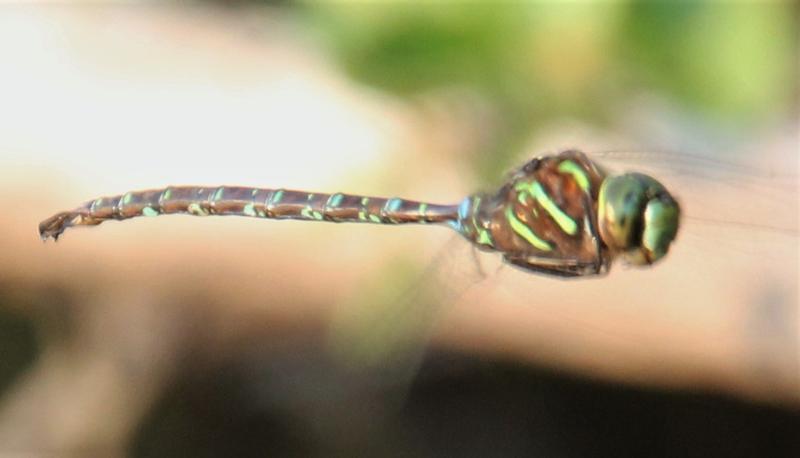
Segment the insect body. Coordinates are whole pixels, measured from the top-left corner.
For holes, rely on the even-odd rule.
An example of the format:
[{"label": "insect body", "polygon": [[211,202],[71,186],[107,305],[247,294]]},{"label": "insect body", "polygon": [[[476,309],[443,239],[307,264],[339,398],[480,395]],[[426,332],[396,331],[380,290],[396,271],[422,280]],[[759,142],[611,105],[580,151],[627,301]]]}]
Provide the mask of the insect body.
[{"label": "insect body", "polygon": [[135,217],[179,213],[198,215],[233,215],[265,218],[386,224],[427,223],[448,225],[482,250],[500,252],[507,262],[530,271],[559,276],[585,276],[605,273],[614,258],[621,257],[636,265],[649,265],[663,257],[677,234],[680,212],[678,204],[662,185],[649,176],[633,173],[609,177],[580,151],[567,151],[558,155],[535,158],[514,172],[506,183],[494,194],[479,193],[469,196],[456,205],[440,205],[397,198],[380,198],[343,194],[310,193],[290,190],[224,186],[214,187],[171,186],[163,189],[132,192],[116,196],[99,198],[71,211],[58,213],[39,224],[40,237],[57,239],[66,228],[77,225],[96,225],[110,219],[122,220]]}]

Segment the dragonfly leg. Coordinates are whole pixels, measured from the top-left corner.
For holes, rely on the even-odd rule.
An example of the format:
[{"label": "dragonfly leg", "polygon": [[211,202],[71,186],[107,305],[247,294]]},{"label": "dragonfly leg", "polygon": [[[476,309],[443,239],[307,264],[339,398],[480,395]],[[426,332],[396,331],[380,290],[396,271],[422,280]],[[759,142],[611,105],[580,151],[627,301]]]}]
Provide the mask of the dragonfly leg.
[{"label": "dragonfly leg", "polygon": [[476,268],[477,272],[481,279],[485,279],[487,276],[484,269],[479,257],[478,248],[474,245],[472,245],[471,248],[472,259]]},{"label": "dragonfly leg", "polygon": [[578,277],[594,275],[599,275],[603,273],[602,265],[596,262],[589,262],[567,259],[556,259],[532,256],[515,256],[506,254],[503,259],[508,263],[527,271],[553,276],[568,277]]}]

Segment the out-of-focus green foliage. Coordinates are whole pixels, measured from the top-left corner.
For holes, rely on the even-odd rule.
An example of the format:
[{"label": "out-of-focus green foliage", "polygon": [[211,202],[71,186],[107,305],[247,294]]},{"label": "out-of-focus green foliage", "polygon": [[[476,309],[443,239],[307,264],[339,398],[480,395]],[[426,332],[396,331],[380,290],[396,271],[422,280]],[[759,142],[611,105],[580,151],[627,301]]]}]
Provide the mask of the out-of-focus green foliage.
[{"label": "out-of-focus green foliage", "polygon": [[798,53],[797,41],[798,26],[796,6],[788,3],[768,2],[707,2],[671,4],[672,3],[633,3],[625,28],[621,30],[626,52],[620,56],[635,70],[638,80],[654,89],[664,91],[707,114],[733,120],[754,122],[790,108],[796,92]]},{"label": "out-of-focus green foliage", "polygon": [[603,2],[598,4],[577,2],[445,3],[433,2],[350,4],[332,3],[314,4],[305,10],[314,26],[355,79],[408,97],[447,86],[467,87],[491,101],[503,118],[489,163],[498,164],[497,155],[511,153],[546,119],[568,116],[599,123],[612,119],[621,104],[643,93],[657,94],[716,123],[754,126],[788,113],[797,94],[798,20],[796,8],[787,2]]}]

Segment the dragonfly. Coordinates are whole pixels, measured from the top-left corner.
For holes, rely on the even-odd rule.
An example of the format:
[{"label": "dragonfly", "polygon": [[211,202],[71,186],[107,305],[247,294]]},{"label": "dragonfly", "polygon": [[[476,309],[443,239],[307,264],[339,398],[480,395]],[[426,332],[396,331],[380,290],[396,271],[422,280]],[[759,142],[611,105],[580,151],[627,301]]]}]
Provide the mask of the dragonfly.
[{"label": "dragonfly", "polygon": [[[797,339],[792,317],[796,268],[786,261],[798,244],[797,229],[788,204],[797,193],[796,175],[684,153],[614,151],[585,153],[572,149],[529,159],[509,173],[506,180],[492,192],[477,192],[450,206],[402,199],[234,186],[175,186],[94,199],[71,211],[59,212],[38,225],[42,239],[57,239],[71,226],[93,226],[107,221],[166,214],[231,215],[258,218],[398,225],[419,224],[449,227],[457,232],[421,274],[417,270],[405,281],[398,281],[393,270],[391,282],[376,281],[375,292],[367,283],[330,322],[330,349],[347,364],[386,371],[393,383],[405,384],[416,375],[440,318],[467,294],[494,305],[492,312],[460,307],[465,313],[517,315],[525,334],[560,342],[559,347],[589,339],[609,353],[607,360],[661,361],[680,340],[657,325],[668,321],[680,330],[703,329],[680,335],[690,344],[689,354],[720,348],[693,341],[694,336],[744,339],[752,358],[775,370],[762,384],[771,390],[776,379],[795,383],[791,352],[784,351]],[[634,267],[661,266],[640,274],[607,275],[616,259]],[[499,265],[516,267],[485,277],[479,259],[499,255]],[[586,281],[575,284],[526,280],[607,278],[598,282]],[[746,321],[730,322],[731,310],[744,311]],[[550,326],[527,330],[534,315]],[[464,262],[468,251],[485,253],[472,262]],[[729,279],[746,271],[750,284]],[[679,203],[667,187],[686,193]],[[508,321],[498,328],[510,333]],[[680,228],[681,244],[674,244]]]},{"label": "dragonfly", "polygon": [[284,220],[368,223],[388,225],[409,224],[447,225],[480,250],[500,253],[504,262],[529,272],[564,278],[576,278],[602,275],[608,272],[613,261],[619,258],[630,265],[649,266],[664,258],[677,234],[680,222],[680,206],[670,192],[656,179],[640,173],[609,174],[580,150],[567,150],[558,154],[535,157],[511,173],[505,183],[493,193],[473,193],[456,204],[446,205],[415,201],[396,197],[386,198],[337,193],[332,194],[290,190],[233,186],[171,186],[94,199],[73,210],[58,213],[40,223],[39,232],[42,239],[57,239],[68,227],[98,225],[105,221],[171,214],[188,214],[197,216],[228,215]]}]

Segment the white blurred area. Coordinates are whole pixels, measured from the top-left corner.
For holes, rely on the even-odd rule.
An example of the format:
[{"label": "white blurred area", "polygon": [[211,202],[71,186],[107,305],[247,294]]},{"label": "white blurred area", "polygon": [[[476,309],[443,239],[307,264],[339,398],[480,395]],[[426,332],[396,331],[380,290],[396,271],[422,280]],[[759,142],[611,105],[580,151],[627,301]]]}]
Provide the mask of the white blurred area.
[{"label": "white blurred area", "polygon": [[[457,157],[470,135],[426,111],[350,81],[322,51],[304,39],[288,16],[261,10],[257,20],[241,11],[131,5],[115,7],[0,7],[0,209],[0,278],[22,290],[55,288],[70,297],[70,344],[48,334],[54,318],[43,319],[44,354],[0,401],[0,441],[21,448],[40,440],[54,450],[80,450],[88,444],[113,450],[123,447],[141,416],[188,357],[217,361],[250,345],[265,345],[291,334],[325,335],[336,318],[364,292],[390,277],[386,265],[404,261],[423,267],[451,235],[444,229],[425,227],[401,228],[266,221],[240,218],[164,217],[69,230],[57,244],[42,244],[35,230],[41,219],[95,197],[175,184],[228,184],[400,196],[449,203],[473,190]],[[747,231],[723,240],[716,236],[714,226],[699,224],[698,235],[681,237],[669,259],[649,272],[617,267],[609,278],[571,283],[536,277],[506,267],[469,290],[447,309],[433,342],[472,352],[530,361],[610,380],[673,388],[716,390],[771,402],[799,402],[797,324],[797,235]],[[620,144],[598,133],[580,139],[571,133],[535,142],[542,151],[603,137],[600,149]],[[730,205],[714,186],[691,190],[710,196],[698,210]],[[780,162],[794,157],[792,140],[774,147]],[[480,255],[488,273],[496,271],[496,257]],[[33,316],[60,316],[49,310],[31,310]]]},{"label": "white blurred area", "polygon": [[389,118],[376,97],[365,92],[356,97],[354,89],[312,50],[291,39],[291,29],[267,17],[262,24],[237,23],[234,18],[218,20],[210,11],[144,7],[4,9],[2,19],[2,76],[4,166],[58,175],[70,183],[61,193],[64,199],[87,197],[85,193],[115,193],[130,187],[162,186],[172,180],[255,184],[290,180],[300,185],[330,185],[333,179],[358,167],[368,167],[398,145],[401,124]]}]

